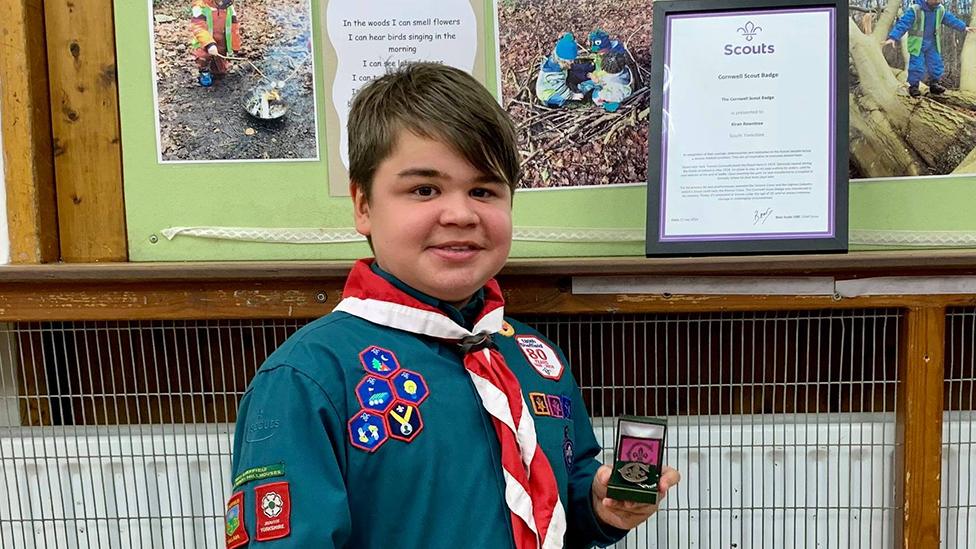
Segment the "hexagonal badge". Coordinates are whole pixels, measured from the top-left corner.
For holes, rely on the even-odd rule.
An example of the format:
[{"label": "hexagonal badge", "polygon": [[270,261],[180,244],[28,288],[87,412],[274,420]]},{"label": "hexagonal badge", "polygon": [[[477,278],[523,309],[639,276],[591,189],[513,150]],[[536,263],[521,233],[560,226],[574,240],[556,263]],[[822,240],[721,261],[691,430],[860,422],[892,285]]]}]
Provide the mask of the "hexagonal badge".
[{"label": "hexagonal badge", "polygon": [[418,405],[425,400],[429,393],[428,385],[422,376],[418,373],[403,369],[391,379],[394,386],[395,393],[397,397],[409,403]]},{"label": "hexagonal badge", "polygon": [[423,428],[423,423],[418,406],[397,400],[386,414],[386,419],[389,426],[389,432],[391,437],[406,442],[411,442]]},{"label": "hexagonal badge", "polygon": [[401,368],[393,352],[373,345],[362,351],[359,355],[360,361],[367,372],[377,375],[381,377],[388,378]]},{"label": "hexagonal badge", "polygon": [[388,440],[389,436],[387,426],[382,415],[376,414],[366,410],[360,410],[358,414],[348,421],[348,429],[351,444],[356,447],[367,452],[373,452]]},{"label": "hexagonal badge", "polygon": [[356,387],[356,395],[362,407],[366,409],[382,413],[388,409],[395,399],[392,386],[388,380],[371,375],[367,375]]}]

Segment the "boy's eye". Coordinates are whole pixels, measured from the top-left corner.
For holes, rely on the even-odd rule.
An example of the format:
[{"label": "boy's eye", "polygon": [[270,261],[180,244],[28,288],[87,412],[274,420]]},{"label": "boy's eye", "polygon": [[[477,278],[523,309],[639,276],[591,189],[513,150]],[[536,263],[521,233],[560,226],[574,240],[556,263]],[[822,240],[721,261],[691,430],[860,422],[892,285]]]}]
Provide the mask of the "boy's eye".
[{"label": "boy's eye", "polygon": [[486,188],[476,188],[471,190],[471,196],[478,198],[488,198],[494,196],[495,192],[490,189]]},{"label": "boy's eye", "polygon": [[435,195],[436,190],[431,186],[421,186],[414,189],[413,193],[419,196],[427,197]]}]

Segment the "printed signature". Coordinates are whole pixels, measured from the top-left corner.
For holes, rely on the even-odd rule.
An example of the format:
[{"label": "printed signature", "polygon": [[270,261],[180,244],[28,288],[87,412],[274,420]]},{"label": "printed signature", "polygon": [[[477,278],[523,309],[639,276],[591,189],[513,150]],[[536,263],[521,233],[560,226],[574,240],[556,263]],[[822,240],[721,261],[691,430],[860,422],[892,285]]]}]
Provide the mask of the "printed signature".
[{"label": "printed signature", "polygon": [[763,224],[766,222],[773,212],[773,208],[768,208],[762,211],[758,210],[754,210],[754,225]]}]

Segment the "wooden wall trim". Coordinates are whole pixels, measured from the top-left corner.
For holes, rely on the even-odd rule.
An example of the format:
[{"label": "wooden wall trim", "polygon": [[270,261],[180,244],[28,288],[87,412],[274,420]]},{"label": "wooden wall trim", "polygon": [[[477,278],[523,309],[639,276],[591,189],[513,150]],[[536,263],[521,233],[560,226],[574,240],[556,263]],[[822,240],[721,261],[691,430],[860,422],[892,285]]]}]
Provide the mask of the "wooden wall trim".
[{"label": "wooden wall trim", "polygon": [[[502,279],[536,278],[549,280],[554,286],[559,280],[568,281],[575,276],[830,276],[838,279],[904,275],[919,276],[923,275],[940,276],[976,275],[976,251],[924,251],[854,252],[842,255],[814,256],[763,256],[653,259],[637,258],[590,258],[510,259],[499,274]],[[0,282],[88,281],[219,280],[289,279],[298,280],[314,277],[346,276],[354,262],[346,260],[297,261],[92,263],[77,262],[53,266],[11,266],[0,269]]]},{"label": "wooden wall trim", "polygon": [[47,33],[47,58],[50,75],[50,100],[54,141],[61,256],[65,262],[126,261],[127,257],[123,194],[113,7],[111,0],[46,0],[44,4]]},{"label": "wooden wall trim", "polygon": [[59,257],[59,250],[52,147],[47,66],[45,56],[45,24],[42,0],[6,0],[0,3],[0,118],[2,125],[4,165],[11,264],[31,264],[55,262]]},{"label": "wooden wall trim", "polygon": [[898,529],[895,539],[900,540],[905,549],[928,548],[937,549],[940,545],[941,448],[943,408],[945,309],[940,307],[909,308],[904,319],[903,338],[899,365],[900,379],[897,409],[895,465],[897,494],[896,502],[902,507],[902,521],[895,520]]}]

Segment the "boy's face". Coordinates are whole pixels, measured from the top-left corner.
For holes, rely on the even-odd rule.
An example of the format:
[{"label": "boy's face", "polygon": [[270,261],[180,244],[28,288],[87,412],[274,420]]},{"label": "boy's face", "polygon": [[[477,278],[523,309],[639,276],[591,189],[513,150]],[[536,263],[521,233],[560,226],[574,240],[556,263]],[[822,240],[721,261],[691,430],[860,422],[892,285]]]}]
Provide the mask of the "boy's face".
[{"label": "boy's face", "polygon": [[444,143],[402,130],[392,154],[382,161],[375,172],[369,202],[356,185],[351,185],[357,232],[371,237],[374,253],[379,266],[415,289],[437,298],[460,306],[502,268],[509,254],[512,232],[511,209],[511,191],[507,185],[478,170]]}]

